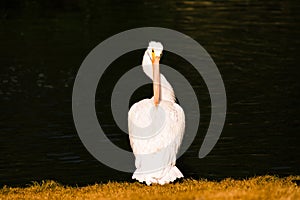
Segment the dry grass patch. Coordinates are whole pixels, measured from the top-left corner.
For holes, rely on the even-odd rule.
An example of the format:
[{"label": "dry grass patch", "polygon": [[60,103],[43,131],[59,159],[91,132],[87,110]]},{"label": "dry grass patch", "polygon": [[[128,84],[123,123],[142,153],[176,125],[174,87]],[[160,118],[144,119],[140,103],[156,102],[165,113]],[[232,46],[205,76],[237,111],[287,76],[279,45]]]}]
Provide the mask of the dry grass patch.
[{"label": "dry grass patch", "polygon": [[40,184],[34,183],[30,186],[26,188],[19,188],[3,187],[0,191],[0,199],[7,199],[11,200],[18,199],[61,199],[65,200],[86,199],[114,199],[118,200],[127,199],[184,199],[196,199],[200,200],[217,199],[244,199],[248,200],[253,199],[300,199],[300,189],[297,185],[294,180],[300,180],[300,176],[291,176],[284,178],[280,178],[273,176],[260,176],[242,180],[237,180],[228,178],[220,182],[212,181],[208,181],[204,179],[199,180],[187,179],[180,183],[162,185],[156,185],[148,186],[139,183],[115,182],[111,182],[104,184],[99,184],[83,187],[74,187],[64,186],[52,181],[44,181]]}]

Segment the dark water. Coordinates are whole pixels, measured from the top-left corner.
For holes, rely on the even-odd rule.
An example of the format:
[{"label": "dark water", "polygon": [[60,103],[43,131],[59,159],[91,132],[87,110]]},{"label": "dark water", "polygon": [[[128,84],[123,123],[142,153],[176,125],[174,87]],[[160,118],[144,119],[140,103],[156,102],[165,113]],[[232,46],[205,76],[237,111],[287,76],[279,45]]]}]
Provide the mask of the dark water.
[{"label": "dark water", "polygon": [[[72,87],[77,71],[86,55],[97,45],[108,37],[128,29],[147,26],[156,26],[174,29],[190,36],[199,42],[210,54],[216,63],[222,75],[227,92],[228,108],[226,123],[220,139],[211,153],[203,159],[196,157],[208,127],[210,116],[210,99],[204,82],[185,61],[174,55],[166,53],[162,61],[180,71],[192,84],[200,102],[201,120],[198,134],[191,147],[177,162],[186,177],[216,179],[227,177],[240,178],[263,174],[276,174],[282,176],[293,174],[300,175],[300,164],[299,71],[299,37],[300,3],[291,0],[283,1],[254,1],[250,0],[212,1],[176,1],[168,0],[163,2],[141,1],[84,1],[58,0],[35,1],[5,0],[0,2],[0,170],[0,185],[24,185],[35,180],[53,179],[66,184],[81,185],[110,180],[130,180],[131,174],[118,172],[101,164],[88,153],[78,137],[73,122],[71,106]],[[114,85],[124,72],[141,63],[142,51],[135,51],[122,56],[112,64],[99,84],[96,100],[96,107],[99,120],[111,141],[125,149],[130,149],[127,137],[114,123],[110,110],[110,93]],[[151,86],[144,86],[134,93],[131,103],[151,95]]]}]

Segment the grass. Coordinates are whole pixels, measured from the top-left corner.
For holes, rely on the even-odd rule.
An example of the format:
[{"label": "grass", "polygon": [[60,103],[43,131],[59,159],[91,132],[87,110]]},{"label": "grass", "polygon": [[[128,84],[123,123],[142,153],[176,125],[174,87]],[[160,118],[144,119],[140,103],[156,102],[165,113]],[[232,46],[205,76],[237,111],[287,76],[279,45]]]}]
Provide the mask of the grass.
[{"label": "grass", "polygon": [[215,181],[208,181],[204,179],[198,180],[188,179],[172,184],[147,186],[137,182],[133,183],[121,182],[111,182],[104,184],[98,184],[82,187],[72,187],[60,185],[59,183],[52,181],[44,181],[40,183],[35,182],[31,185],[25,188],[13,188],[5,186],[0,190],[0,200],[5,199],[13,200],[16,199],[61,199],[65,200],[86,199],[114,199],[118,200],[127,199],[193,199],[201,200],[216,199],[274,199],[300,199],[300,187],[297,185],[295,180],[300,180],[300,176],[290,176],[285,178],[281,178],[274,176],[260,176],[242,180],[237,180],[229,178],[223,180],[219,182]]}]

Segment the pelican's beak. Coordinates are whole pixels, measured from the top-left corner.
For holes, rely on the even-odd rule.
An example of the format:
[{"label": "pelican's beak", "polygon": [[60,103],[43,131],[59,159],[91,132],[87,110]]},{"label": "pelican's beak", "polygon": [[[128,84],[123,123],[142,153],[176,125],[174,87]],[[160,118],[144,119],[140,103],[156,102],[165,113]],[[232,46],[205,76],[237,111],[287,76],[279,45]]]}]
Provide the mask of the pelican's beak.
[{"label": "pelican's beak", "polygon": [[153,84],[154,100],[154,104],[156,107],[159,103],[160,97],[160,73],[159,66],[160,56],[155,56],[153,52],[152,54],[152,59],[153,75]]}]

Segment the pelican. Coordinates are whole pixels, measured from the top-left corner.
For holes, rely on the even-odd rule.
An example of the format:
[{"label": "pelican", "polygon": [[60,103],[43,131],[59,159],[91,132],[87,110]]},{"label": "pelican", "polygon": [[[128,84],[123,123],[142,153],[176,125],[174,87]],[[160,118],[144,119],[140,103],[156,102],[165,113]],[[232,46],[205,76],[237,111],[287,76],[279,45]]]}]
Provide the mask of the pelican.
[{"label": "pelican", "polygon": [[174,91],[171,85],[164,76],[160,73],[159,64],[163,49],[163,45],[159,42],[151,41],[143,56],[142,67],[144,72],[149,78],[153,80],[153,97],[150,99],[144,99],[134,104],[130,109],[128,113],[128,125],[130,144],[135,156],[135,165],[136,169],[132,177],[140,182],[144,182],[148,185],[155,184],[163,185],[172,182],[178,178],[182,178],[184,176],[175,165],[176,161],[176,155],[181,144],[184,133],[185,125],[185,117],[183,109],[175,102],[175,96]]}]

